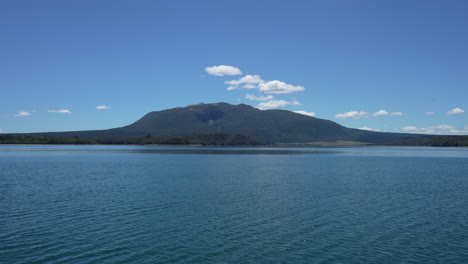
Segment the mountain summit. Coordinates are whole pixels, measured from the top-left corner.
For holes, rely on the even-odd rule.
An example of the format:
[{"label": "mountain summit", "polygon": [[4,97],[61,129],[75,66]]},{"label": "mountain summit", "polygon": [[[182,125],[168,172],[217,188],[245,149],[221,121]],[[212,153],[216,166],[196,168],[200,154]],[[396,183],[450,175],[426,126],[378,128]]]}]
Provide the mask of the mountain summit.
[{"label": "mountain summit", "polygon": [[137,121],[130,125],[118,128],[104,130],[65,132],[35,133],[31,135],[64,136],[76,136],[88,138],[117,138],[151,136],[184,136],[202,134],[237,134],[249,137],[265,144],[284,143],[301,143],[321,141],[356,141],[370,143],[383,143],[406,138],[421,137],[421,135],[409,134],[376,132],[347,128],[331,121],[312,117],[285,110],[261,110],[245,104],[233,105],[226,103],[219,103],[205,104],[198,104],[158,111],[150,112]]}]

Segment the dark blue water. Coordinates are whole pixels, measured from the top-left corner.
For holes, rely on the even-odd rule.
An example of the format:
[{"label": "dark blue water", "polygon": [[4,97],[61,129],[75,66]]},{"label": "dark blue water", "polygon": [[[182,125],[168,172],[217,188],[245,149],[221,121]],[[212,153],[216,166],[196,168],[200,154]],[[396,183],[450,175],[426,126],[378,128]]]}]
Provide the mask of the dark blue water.
[{"label": "dark blue water", "polygon": [[468,263],[468,148],[341,148],[327,149],[251,148],[208,148],[85,146],[0,146],[0,263]]}]

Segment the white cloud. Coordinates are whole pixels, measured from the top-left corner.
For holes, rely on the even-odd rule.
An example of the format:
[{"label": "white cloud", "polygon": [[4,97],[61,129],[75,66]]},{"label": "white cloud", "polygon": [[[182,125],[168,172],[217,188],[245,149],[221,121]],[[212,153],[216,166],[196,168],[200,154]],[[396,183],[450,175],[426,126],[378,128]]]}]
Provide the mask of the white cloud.
[{"label": "white cloud", "polygon": [[231,90],[238,89],[240,84],[245,84],[242,88],[253,89],[257,87],[256,84],[262,83],[264,82],[259,75],[247,75],[237,80],[226,81],[225,83],[230,85],[227,89],[227,90]]},{"label": "white cloud", "polygon": [[263,102],[260,103],[255,107],[261,110],[271,109],[276,108],[280,108],[284,107],[288,105],[301,105],[301,103],[294,101],[276,100],[269,100],[271,101]]},{"label": "white cloud", "polygon": [[465,125],[464,128],[464,130],[468,130],[468,125]]},{"label": "white cloud", "polygon": [[66,109],[61,109],[59,110],[48,110],[49,113],[54,113],[67,114],[71,114],[72,112],[70,110]]},{"label": "white cloud", "polygon": [[266,93],[283,94],[292,93],[302,91],[304,91],[304,87],[300,86],[296,86],[285,83],[278,80],[272,80],[274,81],[269,81],[264,83],[260,83],[258,86],[260,90],[260,92]]},{"label": "white cloud", "polygon": [[362,127],[357,129],[371,131],[379,132],[382,130],[378,129],[374,129],[367,127]]},{"label": "white cloud", "polygon": [[453,126],[443,124],[435,126],[431,127],[434,129],[441,130],[450,130],[456,128]]},{"label": "white cloud", "polygon": [[111,107],[103,105],[99,106],[97,106],[96,109],[99,110],[104,110],[112,108]]},{"label": "white cloud", "polygon": [[453,115],[460,114],[464,113],[464,110],[460,108],[456,108],[449,110],[447,113],[447,115]]},{"label": "white cloud", "polygon": [[3,133],[3,131],[4,130],[0,129],[0,133]]},{"label": "white cloud", "polygon": [[205,70],[208,74],[216,76],[235,75],[241,75],[242,73],[239,68],[233,66],[221,65],[217,65],[219,66],[206,67]]},{"label": "white cloud", "polygon": [[404,131],[409,132],[416,131],[419,129],[415,126],[409,126],[405,127],[402,127],[401,130]]},{"label": "white cloud", "polygon": [[468,129],[460,130],[453,129],[449,131],[451,134],[456,135],[468,135]]},{"label": "white cloud", "polygon": [[274,97],[270,95],[266,96],[256,96],[251,94],[247,94],[245,97],[246,99],[260,101],[265,101],[274,99]]},{"label": "white cloud", "polygon": [[351,112],[342,113],[344,114],[339,114],[335,115],[335,118],[339,118],[343,119],[352,118],[357,119],[362,118],[366,118],[368,117],[368,113],[363,111],[357,112],[359,111],[349,111]]},{"label": "white cloud", "polygon": [[[228,91],[242,88],[247,89],[259,89],[260,92],[270,94],[287,94],[301,91],[305,90],[303,86],[297,86],[293,85],[277,80],[269,81],[265,81],[258,75],[251,75],[249,74],[236,80],[227,81],[224,83],[229,85],[227,88]],[[232,66],[220,65],[218,66],[206,67],[205,70],[209,74],[217,76],[232,75],[240,75],[243,73],[237,68]]]},{"label": "white cloud", "polygon": [[15,116],[20,117],[28,116],[33,115],[29,112],[25,111],[18,111],[16,115],[15,113]]},{"label": "white cloud", "polygon": [[299,111],[293,111],[293,112],[304,115],[312,117],[315,117],[316,115],[316,113],[314,112],[308,112],[301,110],[297,110]]},{"label": "white cloud", "polygon": [[384,116],[389,115],[389,112],[385,110],[380,110],[371,115],[374,116]]},{"label": "white cloud", "polygon": [[413,126],[403,127],[399,129],[401,131],[414,133],[423,134],[441,134],[445,135],[450,134],[468,134],[468,131],[465,127],[465,130],[461,131],[460,130],[456,130],[454,126],[443,124],[442,124],[430,127],[423,128],[425,127],[419,127]]},{"label": "white cloud", "polygon": [[374,116],[389,116],[387,115],[394,116],[401,116],[404,114],[401,112],[393,112],[389,113],[388,111],[384,110],[380,110],[371,115]]},{"label": "white cloud", "polygon": [[428,115],[433,115],[436,113],[432,111],[428,111],[430,112],[426,112],[423,114]]}]

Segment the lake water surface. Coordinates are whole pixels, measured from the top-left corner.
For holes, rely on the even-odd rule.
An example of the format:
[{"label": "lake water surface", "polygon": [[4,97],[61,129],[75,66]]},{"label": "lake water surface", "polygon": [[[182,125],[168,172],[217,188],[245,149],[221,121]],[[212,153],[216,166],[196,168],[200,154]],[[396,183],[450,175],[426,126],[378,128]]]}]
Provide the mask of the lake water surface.
[{"label": "lake water surface", "polygon": [[468,263],[468,148],[411,148],[389,147],[329,148],[236,148],[125,146],[0,146],[0,263]]}]

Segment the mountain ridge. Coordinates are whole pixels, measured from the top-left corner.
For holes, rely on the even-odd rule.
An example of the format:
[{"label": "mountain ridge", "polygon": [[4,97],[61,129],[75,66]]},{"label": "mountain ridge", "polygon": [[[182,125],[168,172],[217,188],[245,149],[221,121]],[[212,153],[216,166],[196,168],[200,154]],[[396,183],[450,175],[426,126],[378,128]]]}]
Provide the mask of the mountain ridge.
[{"label": "mountain ridge", "polygon": [[236,134],[246,136],[265,144],[290,143],[303,143],[321,141],[333,142],[340,141],[355,141],[375,144],[379,144],[404,139],[418,137],[427,137],[431,135],[378,132],[347,128],[332,121],[304,115],[285,110],[274,109],[268,110],[261,110],[245,104],[233,105],[223,102],[206,104],[202,103],[150,112],[131,124],[126,126],[103,130],[70,131],[60,132],[23,133],[24,135],[66,137],[73,136],[87,138],[99,138],[112,139],[147,136],[186,136],[206,134]]}]

